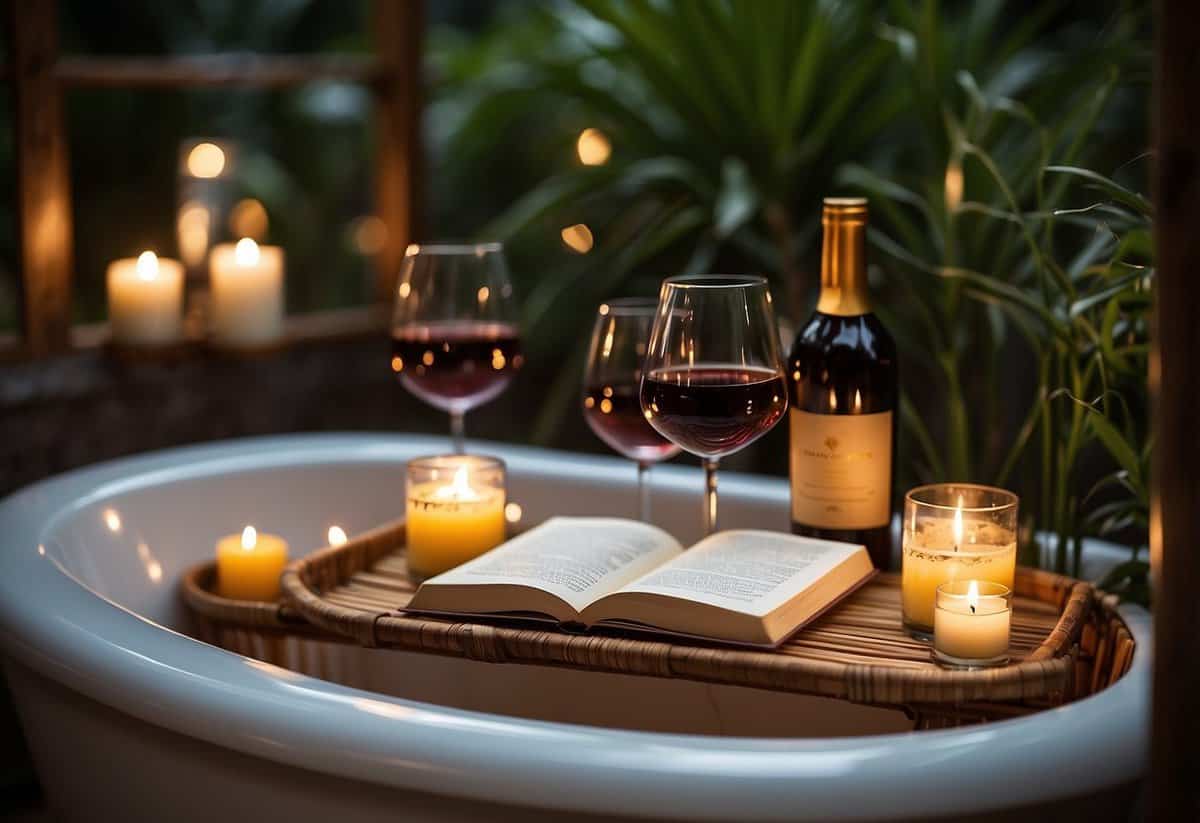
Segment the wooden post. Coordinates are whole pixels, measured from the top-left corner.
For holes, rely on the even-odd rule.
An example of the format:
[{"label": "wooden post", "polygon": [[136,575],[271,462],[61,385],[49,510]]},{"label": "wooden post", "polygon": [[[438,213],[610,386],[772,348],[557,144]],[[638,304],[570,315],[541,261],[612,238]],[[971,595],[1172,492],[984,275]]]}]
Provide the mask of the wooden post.
[{"label": "wooden post", "polygon": [[372,33],[377,56],[384,68],[384,77],[376,86],[375,130],[376,138],[376,210],[386,229],[386,240],[381,251],[376,255],[377,293],[381,300],[389,301],[405,248],[417,233],[420,196],[419,174],[421,166],[419,123],[421,80],[421,50],[424,22],[424,9],[422,0],[376,0],[373,6]]},{"label": "wooden post", "polygon": [[1200,33],[1192,0],[1158,0],[1154,124],[1156,165],[1155,180],[1157,263],[1158,268],[1155,347],[1151,363],[1151,390],[1154,397],[1155,471],[1151,517],[1152,566],[1154,575],[1154,674],[1150,812],[1155,820],[1200,820],[1200,781],[1195,774],[1200,733],[1200,656],[1196,632],[1200,624],[1200,470],[1200,429],[1197,425],[1197,404],[1200,388],[1200,292],[1195,283],[1200,274],[1200,62]]},{"label": "wooden post", "polygon": [[7,0],[6,7],[15,133],[19,227],[23,301],[23,325],[26,348],[32,356],[43,356],[69,347],[71,314],[72,220],[67,147],[60,92],[54,73],[58,46],[57,3],[38,0]]}]

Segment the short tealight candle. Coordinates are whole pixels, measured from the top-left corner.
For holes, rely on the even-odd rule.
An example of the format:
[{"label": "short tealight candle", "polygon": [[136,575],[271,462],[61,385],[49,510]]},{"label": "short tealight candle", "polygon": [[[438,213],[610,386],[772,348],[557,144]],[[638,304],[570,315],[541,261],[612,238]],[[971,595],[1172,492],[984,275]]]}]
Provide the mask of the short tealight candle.
[{"label": "short tealight candle", "polygon": [[140,346],[166,345],[179,341],[182,335],[182,316],[184,281],[183,265],[178,261],[159,257],[152,251],[144,251],[136,258],[121,258],[109,264],[106,275],[109,323],[113,341],[119,345]]},{"label": "short tealight candle", "polygon": [[248,524],[240,535],[225,536],[218,541],[216,549],[217,575],[217,591],[220,596],[231,599],[257,601],[274,601],[280,598],[280,578],[288,559],[288,544],[281,536],[260,532]]},{"label": "short tealight candle", "polygon": [[902,536],[902,616],[905,627],[915,636],[927,639],[932,635],[936,589],[942,583],[970,579],[994,582],[1012,589],[1016,567],[1018,497],[1007,490],[971,484],[936,484],[915,488],[906,495]]},{"label": "short tealight candle", "polygon": [[946,583],[937,587],[934,617],[934,659],[950,667],[975,668],[1002,665],[1008,661],[1011,621],[1011,589],[998,583],[971,579]]},{"label": "short tealight candle", "polygon": [[253,348],[267,346],[281,340],[283,333],[284,301],[284,251],[278,246],[260,245],[250,238],[243,238],[235,244],[221,244],[214,247],[210,256],[210,284],[211,288],[212,338],[217,345],[232,348]]},{"label": "short tealight candle", "polygon": [[444,572],[493,548],[505,540],[506,529],[505,506],[506,500],[504,463],[496,458],[471,455],[449,455],[414,459],[408,463],[406,499],[406,536],[408,569],[412,578],[423,579]]}]

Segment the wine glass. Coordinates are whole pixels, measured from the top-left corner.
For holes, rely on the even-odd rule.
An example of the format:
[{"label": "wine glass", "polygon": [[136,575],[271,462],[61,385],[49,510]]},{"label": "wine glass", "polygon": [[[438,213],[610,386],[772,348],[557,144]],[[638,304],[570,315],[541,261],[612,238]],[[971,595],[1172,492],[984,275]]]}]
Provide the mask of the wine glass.
[{"label": "wine glass", "polygon": [[406,251],[398,282],[391,331],[393,346],[392,367],[403,385],[424,402],[449,413],[455,453],[464,453],[464,413],[499,396],[523,362],[513,289],[500,242],[469,244],[438,243],[409,245]]},{"label": "wine glass", "polygon": [[656,313],[657,301],[647,298],[626,298],[607,301],[599,307],[592,335],[584,378],[583,415],[591,430],[611,448],[637,463],[640,520],[650,522],[650,493],[648,473],[653,463],[675,456],[680,450],[678,446],[662,437],[647,421],[640,406],[639,393],[643,366],[652,324]]},{"label": "wine glass", "polygon": [[704,525],[706,535],[715,531],[717,515],[717,468],[720,457],[736,452],[765,434],[782,418],[787,406],[787,394],[777,329],[766,279],[754,276],[724,275],[696,275],[669,278],[663,282],[643,372],[639,401],[648,422],[665,437],[703,460],[705,472]]}]

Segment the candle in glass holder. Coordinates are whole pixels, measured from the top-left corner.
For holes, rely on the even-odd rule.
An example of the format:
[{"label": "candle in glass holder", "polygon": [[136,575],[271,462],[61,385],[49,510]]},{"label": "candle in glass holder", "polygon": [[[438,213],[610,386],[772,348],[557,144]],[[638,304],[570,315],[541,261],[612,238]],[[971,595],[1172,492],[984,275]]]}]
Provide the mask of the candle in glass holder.
[{"label": "candle in glass holder", "polygon": [[961,580],[940,585],[937,589],[934,616],[934,659],[948,666],[972,668],[1001,665],[1008,661],[1011,619],[1011,589],[1001,584],[989,581]]},{"label": "candle in glass holder", "polygon": [[211,325],[213,341],[219,345],[234,348],[251,348],[269,345],[278,341],[283,333],[284,299],[284,256],[281,247],[260,245],[250,238],[243,238],[235,244],[221,244],[214,247],[210,255]]},{"label": "candle in glass holder", "polygon": [[406,536],[408,569],[413,578],[422,579],[444,572],[497,546],[505,540],[505,474],[503,462],[496,458],[467,455],[416,458],[408,463],[406,502]]},{"label": "candle in glass holder", "polygon": [[1012,590],[1015,572],[1018,499],[1015,494],[1001,489],[971,484],[937,484],[915,488],[906,495],[902,539],[902,608],[904,625],[914,635],[926,639],[932,636],[936,590],[943,583],[969,579],[995,582]]},{"label": "candle in glass holder", "polygon": [[288,544],[282,537],[272,534],[260,533],[252,526],[246,526],[241,535],[232,535],[221,538],[216,546],[217,576],[217,591],[220,596],[236,600],[270,601],[278,600],[280,596],[280,577],[288,559]]},{"label": "candle in glass holder", "polygon": [[145,251],[139,257],[118,259],[108,266],[106,279],[109,322],[113,341],[122,345],[163,345],[176,342],[182,337],[183,267],[178,261],[158,257],[151,251]]}]

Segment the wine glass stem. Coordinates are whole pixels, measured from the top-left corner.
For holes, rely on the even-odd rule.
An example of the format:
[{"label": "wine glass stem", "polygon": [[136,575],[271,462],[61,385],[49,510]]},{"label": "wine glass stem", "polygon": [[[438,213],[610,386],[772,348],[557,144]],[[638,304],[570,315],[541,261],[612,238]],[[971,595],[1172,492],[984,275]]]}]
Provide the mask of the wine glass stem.
[{"label": "wine glass stem", "polygon": [[651,523],[651,503],[649,475],[651,463],[639,461],[637,465],[640,521],[647,523]]},{"label": "wine glass stem", "polygon": [[456,454],[465,454],[465,428],[464,413],[455,411],[450,413],[451,432],[454,452]]},{"label": "wine glass stem", "polygon": [[718,480],[717,473],[718,459],[704,459],[705,481],[704,508],[704,532],[706,536],[714,533],[717,528],[717,486]]}]

